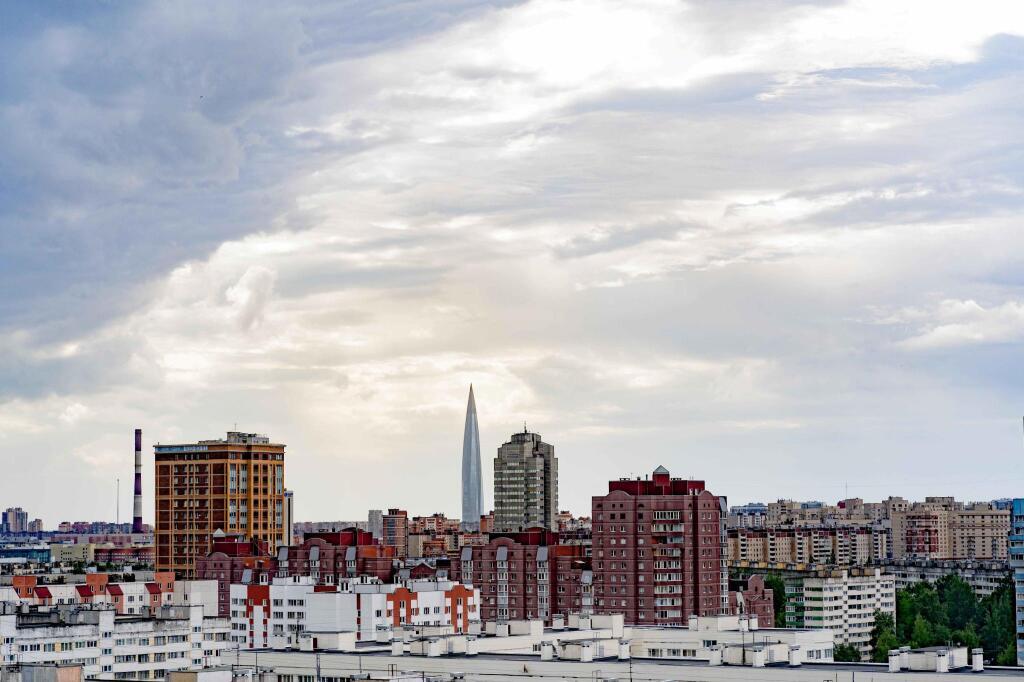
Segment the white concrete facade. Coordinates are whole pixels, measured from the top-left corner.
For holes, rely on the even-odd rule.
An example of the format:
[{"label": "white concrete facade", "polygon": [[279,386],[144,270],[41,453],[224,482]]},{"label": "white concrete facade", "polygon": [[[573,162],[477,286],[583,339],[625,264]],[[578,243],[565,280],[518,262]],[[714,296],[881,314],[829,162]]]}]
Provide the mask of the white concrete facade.
[{"label": "white concrete facade", "polygon": [[803,593],[804,623],[808,628],[823,628],[833,632],[836,644],[855,645],[865,657],[870,651],[869,641],[876,611],[889,614],[895,619],[895,578],[877,569],[852,571],[838,570],[822,575],[807,576],[803,581]]},{"label": "white concrete facade", "polygon": [[756,616],[711,616],[692,618],[688,628],[658,628],[636,627],[631,628],[630,653],[633,658],[694,659],[709,661],[714,657],[715,651],[730,647],[783,645],[803,662],[827,663],[833,661],[834,635],[832,631],[824,629],[759,628]]},{"label": "white concrete facade", "polygon": [[220,664],[222,652],[229,646],[229,623],[224,619],[203,617],[203,606],[178,607],[168,606],[159,609],[154,617],[118,616],[109,606],[92,609],[60,608],[42,609],[29,613],[17,613],[17,609],[8,607],[0,618],[0,659],[5,663],[50,663],[82,665],[86,677],[102,675],[116,679],[153,680],[163,679],[169,671],[201,668]]},{"label": "white concrete facade", "polygon": [[447,626],[455,633],[468,632],[470,625],[479,623],[479,591],[448,580],[411,580],[400,583],[383,583],[374,579],[363,578],[344,581],[328,592],[305,575],[276,579],[266,585],[231,585],[230,592],[232,641],[242,648],[284,648],[297,645],[301,632],[355,632],[357,641],[376,641],[379,632],[391,632],[394,628],[420,626]]}]

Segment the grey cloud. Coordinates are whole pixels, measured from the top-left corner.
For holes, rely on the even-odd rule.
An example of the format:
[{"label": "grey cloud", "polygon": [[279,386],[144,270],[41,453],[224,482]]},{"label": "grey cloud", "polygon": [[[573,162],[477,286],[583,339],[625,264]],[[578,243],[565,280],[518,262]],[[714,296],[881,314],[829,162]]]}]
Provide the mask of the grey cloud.
[{"label": "grey cloud", "polygon": [[633,228],[614,228],[606,230],[593,230],[588,234],[576,237],[555,250],[556,255],[565,258],[576,258],[615,251],[654,241],[670,241],[680,233],[692,229],[690,226],[666,223],[657,223]]},{"label": "grey cloud", "polygon": [[[781,495],[827,495],[836,457],[849,457],[909,480],[922,461],[953,463],[966,451],[985,451],[989,468],[1010,470],[1017,444],[999,424],[1021,399],[1013,336],[983,348],[937,347],[909,352],[898,343],[942,324],[927,304],[937,299],[1021,301],[1021,154],[1019,38],[990,38],[976,63],[782,72],[770,63],[673,88],[601,74],[556,86],[528,70],[467,54],[449,29],[465,22],[496,44],[519,8],[512,4],[426,3],[101,5],[94,9],[1,9],[10,38],[0,45],[0,224],[1,397],[10,400],[75,400],[91,412],[54,440],[65,450],[138,418],[155,432],[205,438],[234,421],[282,435],[301,457],[289,474],[316,516],[328,482],[371,477],[381,461],[407,468],[418,489],[445,489],[447,456],[460,431],[464,383],[477,380],[486,442],[495,444],[521,415],[537,421],[561,453],[569,507],[585,509],[587,494],[622,472],[622,452],[639,470],[665,462],[674,472],[708,477],[715,490],[741,498],[771,485]],[[677,28],[681,41],[694,26],[715,55],[728,55],[819,4],[751,2],[695,4]],[[922,309],[924,317],[899,325],[877,324],[866,310]],[[768,457],[781,465],[753,484],[735,473]],[[351,513],[372,503],[369,490],[350,490]],[[0,457],[14,457],[33,441],[6,439]],[[415,506],[429,503],[412,487],[394,491]],[[80,475],[56,450],[45,457]],[[167,390],[187,396],[167,405]]]},{"label": "grey cloud", "polygon": [[232,3],[141,4],[115,11],[108,6],[51,13],[47,8],[3,7],[3,24],[10,33],[0,49],[0,125],[6,130],[0,148],[0,288],[21,294],[3,297],[0,307],[0,329],[30,327],[53,338],[68,337],[67,328],[88,329],[126,312],[125,293],[130,296],[183,260],[204,256],[223,241],[268,228],[268,218],[288,213],[291,197],[287,181],[328,153],[334,156],[361,153],[375,143],[326,139],[312,134],[286,137],[279,117],[291,88],[306,87],[299,76],[323,61],[356,57],[397,46],[488,9],[491,3],[468,2],[413,5],[405,3],[350,3],[332,10],[320,6]]}]

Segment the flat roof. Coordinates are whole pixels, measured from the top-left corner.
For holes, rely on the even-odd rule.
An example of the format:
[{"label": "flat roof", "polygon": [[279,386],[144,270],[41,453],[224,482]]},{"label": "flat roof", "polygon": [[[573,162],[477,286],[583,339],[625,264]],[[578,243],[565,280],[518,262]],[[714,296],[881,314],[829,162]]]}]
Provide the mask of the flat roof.
[{"label": "flat roof", "polygon": [[[525,659],[532,659],[540,663],[579,665],[587,662],[557,659],[542,661],[537,653],[532,652],[520,654],[504,653],[480,653],[472,656],[464,654],[448,654],[438,657],[404,655],[400,657],[392,656],[388,650],[364,652],[322,650],[318,651],[302,651],[297,649],[279,650],[264,648],[241,650],[242,655],[250,653],[295,654],[378,657],[387,658],[397,661],[415,661],[420,660],[434,662],[449,660],[484,660],[521,662]],[[876,672],[889,674],[887,663],[830,663],[816,662],[802,664],[799,668],[827,672]],[[982,672],[973,672],[969,666],[952,669],[944,675],[954,675],[962,673],[973,675],[990,675],[1024,677],[1024,668],[997,666],[986,666]],[[657,665],[673,667],[712,667],[703,659],[633,658],[647,665]],[[615,657],[594,658],[593,663],[619,663],[628,666],[629,660],[620,660]],[[926,675],[939,674],[934,671],[917,671],[902,669],[899,674]],[[767,665],[766,669],[790,668],[784,663]],[[750,668],[752,667],[723,664],[722,668]]]}]

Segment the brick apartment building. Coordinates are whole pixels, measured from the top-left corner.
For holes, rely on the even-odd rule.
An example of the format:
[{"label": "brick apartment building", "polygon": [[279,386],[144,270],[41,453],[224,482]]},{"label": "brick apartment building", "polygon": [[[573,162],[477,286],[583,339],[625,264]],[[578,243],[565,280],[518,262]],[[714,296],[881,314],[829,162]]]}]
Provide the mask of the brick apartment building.
[{"label": "brick apartment building", "polygon": [[690,614],[706,616],[729,613],[728,574],[725,559],[725,499],[706,490],[703,481],[672,478],[667,469],[659,466],[649,479],[625,479],[609,482],[609,494],[592,498],[593,556],[595,613],[623,613],[628,625],[686,626]]},{"label": "brick apartment building", "polygon": [[[759,628],[775,628],[774,601],[773,589],[766,587],[764,576],[757,574],[745,577],[730,579],[729,605],[731,614],[744,614],[757,616]],[[785,595],[780,595],[780,599],[785,600]]]},{"label": "brick apartment building", "polygon": [[371,576],[386,582],[392,578],[396,556],[394,547],[378,545],[370,532],[350,528],[342,531],[306,533],[302,544],[278,549],[278,577],[310,576],[319,584],[339,584],[343,579],[361,576]]},{"label": "brick apartment building", "polygon": [[302,543],[287,547],[279,547],[276,556],[270,554],[265,544],[242,536],[215,536],[212,553],[196,561],[196,578],[203,580],[218,580],[218,614],[225,618],[229,613],[230,584],[251,584],[268,583],[276,577],[309,576],[318,584],[337,585],[344,579],[360,576],[370,576],[386,582],[392,580],[394,573],[395,553],[393,548],[378,545],[370,532],[350,528],[342,531],[306,533]]},{"label": "brick apartment building", "polygon": [[155,541],[157,570],[173,570],[181,577],[194,578],[197,560],[208,555],[212,549],[214,533],[218,530],[228,534],[242,534],[265,543],[271,552],[288,541],[285,529],[284,445],[272,443],[266,436],[229,431],[225,439],[203,440],[196,443],[155,445],[155,498],[156,508]]},{"label": "brick apartment building", "polygon": [[511,620],[539,618],[551,623],[552,616],[574,613],[591,613],[593,604],[593,576],[589,559],[584,556],[585,548],[579,545],[561,545],[557,533],[538,528],[531,530],[494,536],[486,545],[464,547],[451,558],[450,575],[452,579],[479,588],[481,620],[502,622]]},{"label": "brick apartment building", "polygon": [[206,556],[197,559],[195,572],[197,580],[216,580],[218,584],[218,615],[226,618],[229,614],[230,584],[259,583],[261,579],[268,580],[277,574],[277,560],[270,555],[265,543],[238,535],[226,536],[221,533],[214,535],[212,551]]}]

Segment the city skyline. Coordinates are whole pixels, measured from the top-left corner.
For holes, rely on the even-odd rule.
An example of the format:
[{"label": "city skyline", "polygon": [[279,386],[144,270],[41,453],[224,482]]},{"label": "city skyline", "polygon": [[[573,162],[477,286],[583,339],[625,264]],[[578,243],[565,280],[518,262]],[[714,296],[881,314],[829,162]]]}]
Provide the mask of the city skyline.
[{"label": "city skyline", "polygon": [[257,12],[245,3],[7,3],[0,7],[0,122],[0,403],[0,504],[34,509],[48,525],[70,518],[113,518],[118,477],[122,521],[132,512],[131,428],[143,428],[143,490],[153,485],[152,444],[210,437],[233,428],[273,434],[290,445],[290,482],[298,518],[344,518],[395,505],[459,515],[459,446],[468,384],[487,397],[480,452],[487,459],[523,420],[557,445],[563,480],[560,505],[578,513],[609,478],[643,474],[659,465],[702,480],[733,503],[764,499],[764,489],[794,499],[903,496],[1016,497],[1024,487],[1022,452],[1024,306],[1020,107],[1024,9],[1013,3],[762,2],[708,3],[459,0],[453,3],[276,3]]},{"label": "city skyline", "polygon": [[[1013,495],[984,494],[976,496],[962,494],[962,488],[952,486],[936,489],[931,482],[918,483],[902,481],[894,484],[878,484],[862,485],[843,482],[811,489],[811,494],[802,496],[787,493],[785,486],[773,488],[771,494],[751,499],[737,499],[726,489],[715,490],[720,496],[727,499],[730,507],[751,504],[762,504],[786,500],[808,503],[834,504],[846,499],[860,498],[866,501],[879,501],[889,497],[903,497],[911,501],[923,501],[926,497],[949,496],[972,502],[1008,501],[1013,499]],[[399,508],[408,511],[411,516],[441,513],[450,518],[462,519],[461,466],[458,480],[448,482],[453,492],[450,498],[436,498],[421,505],[399,504]],[[155,515],[152,482],[149,472],[153,465],[153,447],[161,443],[143,445],[143,467],[142,522],[151,526]],[[325,515],[305,514],[295,516],[295,522],[315,522],[335,518],[364,518],[368,510],[390,505],[378,498],[370,498],[371,502],[368,508],[343,507],[344,511],[329,511]],[[30,513],[44,521],[43,529],[54,530],[59,522],[87,518],[87,514],[77,512],[81,505],[73,505],[69,514],[51,516],[37,513],[43,505],[34,505]],[[134,489],[126,490],[120,486],[120,523],[132,525]],[[624,479],[641,478],[648,474],[625,469],[602,471],[597,475],[610,476]],[[569,511],[577,516],[586,516],[587,506],[583,504],[577,507],[559,502],[559,510]],[[482,472],[485,489],[493,491],[493,468],[484,468]],[[15,494],[0,498],[0,509],[17,506]],[[102,509],[93,521],[101,523],[115,523],[112,508],[110,518],[105,518]],[[708,479],[695,473],[686,473],[685,478],[704,480]],[[483,509],[484,514],[495,511],[492,503]],[[572,497],[587,497],[586,491],[578,491]],[[833,490],[833,495],[823,495],[821,490]],[[201,440],[216,434],[208,434],[191,440]],[[721,488],[716,481],[708,481],[717,489]],[[30,501],[19,506],[31,505],[31,496],[26,496]],[[293,472],[296,466],[293,462],[289,470]],[[514,435],[528,431],[512,431]],[[495,447],[492,452],[498,452],[501,447]],[[298,499],[303,497],[298,490]],[[507,436],[498,438],[505,441]]]}]

